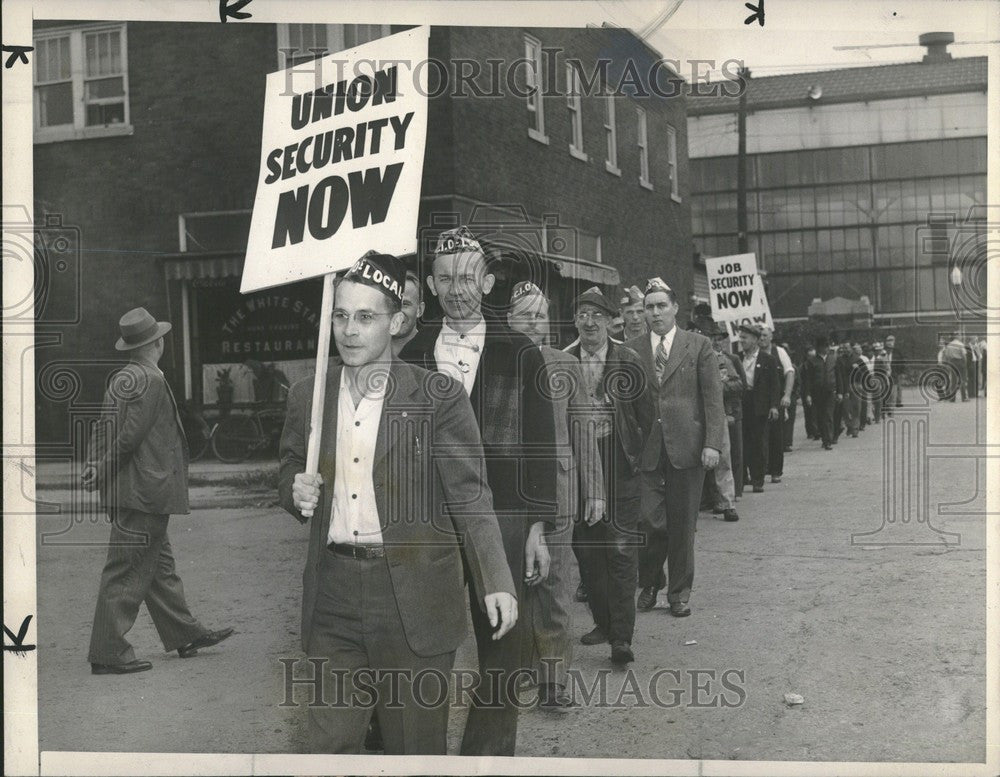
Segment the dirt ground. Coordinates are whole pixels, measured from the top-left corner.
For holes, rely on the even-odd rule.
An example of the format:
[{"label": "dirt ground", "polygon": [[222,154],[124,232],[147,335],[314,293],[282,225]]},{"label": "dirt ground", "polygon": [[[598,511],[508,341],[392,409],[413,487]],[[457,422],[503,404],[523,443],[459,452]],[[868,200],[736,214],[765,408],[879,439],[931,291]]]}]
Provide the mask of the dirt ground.
[{"label": "dirt ground", "polygon": [[[699,521],[693,617],[675,620],[664,607],[638,616],[633,670],[641,693],[620,694],[627,675],[616,671],[607,681],[607,707],[592,702],[561,716],[530,710],[522,715],[517,755],[638,758],[976,762],[985,758],[985,465],[967,445],[985,437],[985,401],[931,406],[927,492],[931,521],[869,536],[877,545],[852,544],[852,533],[877,531],[892,490],[884,488],[883,426],[872,426],[857,439],[843,438],[831,453],[804,439],[800,415],[795,451],[786,457],[785,480],[740,500],[738,524],[704,514]],[[144,609],[129,637],[139,657],[154,661],[153,671],[129,676],[91,676],[85,657],[108,528],[65,492],[45,492],[72,514],[39,518],[38,589],[40,750],[303,753],[304,708],[279,706],[285,697],[279,658],[299,658],[299,611],[306,530],[278,508],[257,503],[234,509],[240,493],[216,487],[209,496],[224,506],[170,519],[170,537],[192,611],[208,628],[234,626],[238,634],[188,661],[164,653]],[[607,648],[577,645],[573,663],[587,683],[610,665]],[[677,670],[658,686],[662,705],[651,704],[646,682],[659,669]],[[573,604],[575,639],[593,627],[584,605]],[[452,714],[450,752],[457,752],[464,710]],[[475,666],[471,638],[458,653],[457,666]],[[801,694],[805,703],[787,707],[785,693]],[[945,544],[939,531],[959,533],[955,544]],[[916,485],[905,492],[920,499]]]}]

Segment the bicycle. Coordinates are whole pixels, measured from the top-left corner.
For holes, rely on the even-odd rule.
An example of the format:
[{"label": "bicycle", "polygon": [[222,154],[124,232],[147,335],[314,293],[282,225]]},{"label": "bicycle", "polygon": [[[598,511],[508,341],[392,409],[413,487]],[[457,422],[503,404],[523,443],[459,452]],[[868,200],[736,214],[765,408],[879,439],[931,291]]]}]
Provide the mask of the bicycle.
[{"label": "bicycle", "polygon": [[189,453],[189,461],[198,461],[208,449],[214,429],[208,423],[205,418],[189,399],[178,404],[178,413],[180,417],[182,428],[187,442]]},{"label": "bicycle", "polygon": [[242,463],[255,454],[264,451],[276,454],[281,433],[284,423],[284,408],[282,407],[249,408],[249,413],[241,413],[231,414],[217,423],[211,433],[211,447],[216,458],[223,463]]}]

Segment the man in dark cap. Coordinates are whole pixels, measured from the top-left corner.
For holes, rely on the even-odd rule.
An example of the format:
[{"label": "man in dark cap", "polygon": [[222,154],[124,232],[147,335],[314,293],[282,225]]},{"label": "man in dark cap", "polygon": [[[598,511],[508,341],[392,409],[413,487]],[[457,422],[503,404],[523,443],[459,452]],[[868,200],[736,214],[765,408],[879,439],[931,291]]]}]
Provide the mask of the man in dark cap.
[{"label": "man in dark cap", "polygon": [[635,660],[632,648],[635,620],[634,592],[637,578],[638,549],[641,538],[636,528],[639,511],[639,485],[636,466],[641,444],[637,423],[636,404],[645,386],[645,378],[637,353],[608,337],[608,325],[617,310],[596,285],[586,291],[575,300],[575,319],[580,341],[565,350],[580,360],[590,415],[587,423],[599,445],[607,515],[602,517],[592,512],[581,516],[574,533],[574,544],[595,628],[580,639],[584,645],[611,644],[611,662],[621,665]]},{"label": "man in dark cap", "polygon": [[735,410],[735,406],[741,405],[745,382],[740,362],[720,346],[727,341],[725,329],[721,327],[709,316],[701,316],[692,321],[692,329],[711,339],[723,385],[723,400],[727,423],[727,433],[723,438],[723,445],[718,466],[706,473],[702,499],[714,513],[723,515],[725,522],[735,522],[739,520],[735,505],[735,498],[743,492],[737,485],[734,473],[738,473],[742,482],[742,448],[737,451],[736,443],[741,441],[741,434],[737,438],[733,432],[736,416],[742,413]]},{"label": "man in dark cap", "polygon": [[584,519],[592,523],[605,515],[605,490],[595,435],[590,434],[586,384],[578,358],[545,344],[549,331],[549,301],[540,288],[530,281],[521,281],[512,288],[507,318],[510,328],[525,335],[539,347],[545,360],[550,384],[547,393],[552,399],[558,460],[556,478],[559,515],[556,531],[545,536],[550,558],[549,574],[545,581],[527,590],[521,604],[529,652],[538,659],[539,708],[545,711],[564,712],[573,702],[567,691],[569,667],[572,659],[570,600],[570,578],[572,570],[572,538],[577,515],[582,506]]},{"label": "man in dark cap", "polygon": [[[499,320],[485,318],[482,312],[483,297],[492,289],[496,278],[489,272],[485,250],[467,228],[461,227],[440,234],[426,283],[443,308],[443,320],[427,323],[400,353],[400,358],[433,371],[442,372],[459,380],[471,400],[484,445],[487,479],[491,487],[508,562],[520,600],[525,586],[539,585],[548,574],[549,558],[543,532],[555,530],[557,509],[554,415],[551,399],[544,394],[548,381],[543,355],[531,340]],[[478,648],[481,682],[473,697],[461,747],[461,755],[514,755],[518,710],[511,686],[527,667],[523,651],[523,623],[503,640],[495,638],[493,625],[474,607],[472,619]],[[493,672],[504,692],[499,700],[489,685],[497,685],[486,673]]]},{"label": "man in dark cap", "polygon": [[843,395],[845,388],[842,376],[837,364],[837,356],[829,347],[828,339],[824,336],[818,336],[815,341],[816,354],[803,384],[804,401],[812,407],[824,450],[831,450],[834,439],[834,408],[836,403]]},{"label": "man in dark cap", "polygon": [[86,491],[98,490],[112,525],[107,558],[102,575],[89,650],[93,675],[124,674],[150,670],[152,663],[137,659],[125,636],[135,622],[140,605],[145,602],[165,649],[186,659],[234,634],[232,627],[210,632],[190,614],[166,531],[170,514],[188,514],[187,446],[173,394],[157,364],[164,353],[164,336],[172,329],[168,322],[158,322],[143,307],[127,312],[119,321],[121,335],[114,348],[129,355],[130,363],[111,378],[104,402],[104,413],[94,429],[81,481]]},{"label": "man in dark cap", "polygon": [[780,374],[777,360],[759,347],[761,331],[756,324],[744,324],[739,327],[743,366],[748,389],[743,395],[743,451],[754,494],[762,492],[767,464],[767,443],[770,424],[778,423],[781,389],[778,382]]},{"label": "man in dark cap", "polygon": [[709,339],[699,334],[680,329],[675,323],[679,307],[676,293],[660,277],[648,281],[644,293],[644,306],[650,333],[625,343],[638,353],[646,372],[647,389],[637,403],[638,425],[645,437],[640,461],[643,526],[648,541],[640,553],[638,610],[651,611],[664,582],[663,563],[667,563],[666,586],[671,615],[679,618],[691,615],[689,600],[694,577],[694,534],[704,480],[704,471],[718,466],[726,425],[718,361]]},{"label": "man in dark cap", "polygon": [[404,270],[397,257],[369,252],[338,282],[332,331],[343,363],[329,370],[326,387],[318,474],[305,474],[314,378],[302,380],[291,387],[280,449],[279,495],[282,506],[303,523],[312,519],[303,590],[302,643],[308,657],[328,660],[323,679],[336,686],[323,694],[348,703],[309,707],[309,741],[312,752],[360,753],[372,705],[352,702],[373,693],[387,754],[445,754],[447,741],[448,702],[430,704],[417,682],[428,674],[447,679],[466,629],[465,604],[461,582],[464,550],[473,610],[497,628],[497,639],[512,629],[517,619],[517,604],[488,485],[483,480],[484,461],[474,414],[461,384],[393,358],[391,342],[403,324]]}]

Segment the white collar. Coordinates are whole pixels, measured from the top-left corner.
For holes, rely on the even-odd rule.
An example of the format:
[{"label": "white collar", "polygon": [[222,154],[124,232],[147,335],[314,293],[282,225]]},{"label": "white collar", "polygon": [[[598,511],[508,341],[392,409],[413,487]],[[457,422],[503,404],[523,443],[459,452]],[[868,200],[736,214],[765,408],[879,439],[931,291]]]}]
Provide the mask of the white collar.
[{"label": "white collar", "polygon": [[593,359],[604,361],[608,350],[610,341],[607,337],[602,346],[593,353],[589,352],[581,342],[580,347],[581,360],[586,359],[590,360]]},{"label": "white collar", "polygon": [[663,335],[660,335],[651,330],[649,334],[651,346],[654,352],[659,344],[661,339],[664,338],[663,340],[665,349],[669,350],[672,345],[673,340],[677,330],[676,322],[668,332]]},{"label": "white collar", "polygon": [[[371,385],[366,387],[370,390],[362,395],[361,402],[367,401],[378,402],[383,400],[385,395],[388,379],[384,380],[372,381]],[[341,369],[340,388],[341,396],[345,392],[350,393],[350,385],[346,375],[346,368]]]},{"label": "white collar", "polygon": [[459,332],[450,326],[446,318],[442,320],[442,334],[446,335],[446,341],[452,343],[463,340],[471,340],[472,342],[481,344],[485,340],[486,328],[486,322],[484,317],[481,317],[478,323],[464,333]]}]

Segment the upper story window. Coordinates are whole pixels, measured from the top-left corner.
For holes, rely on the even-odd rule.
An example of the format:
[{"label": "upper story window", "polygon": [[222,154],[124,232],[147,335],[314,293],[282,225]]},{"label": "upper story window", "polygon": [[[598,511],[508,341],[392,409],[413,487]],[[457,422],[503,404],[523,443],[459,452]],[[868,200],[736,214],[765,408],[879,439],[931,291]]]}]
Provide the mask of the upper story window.
[{"label": "upper story window", "polygon": [[606,170],[610,173],[620,176],[621,172],[618,166],[617,145],[616,107],[614,94],[608,93],[603,96],[604,110],[604,125],[606,137]]},{"label": "upper story window", "polygon": [[527,89],[530,93],[526,99],[530,120],[528,131],[529,137],[543,143],[548,143],[548,138],[545,134],[542,76],[543,70],[541,41],[529,35],[525,35],[525,58],[527,62]]},{"label": "upper story window", "polygon": [[389,35],[391,31],[390,25],[298,24],[278,24],[277,28],[279,68],[287,68],[332,53],[352,48],[367,42]]},{"label": "upper story window", "polygon": [[677,134],[676,130],[673,126],[667,125],[668,161],[668,168],[670,184],[671,197],[676,201],[680,202],[678,170],[677,159]]},{"label": "upper story window", "polygon": [[647,120],[647,116],[645,110],[641,108],[637,108],[637,139],[640,161],[640,185],[646,188],[653,189],[650,177]]},{"label": "upper story window", "polygon": [[573,63],[566,62],[566,71],[567,105],[570,113],[571,125],[571,138],[569,148],[571,156],[586,162],[588,158],[583,149],[582,89],[579,72]]},{"label": "upper story window", "polygon": [[34,108],[34,142],[43,142],[115,135],[131,134],[128,92],[126,24],[40,31],[34,37],[35,55],[33,59]]}]

